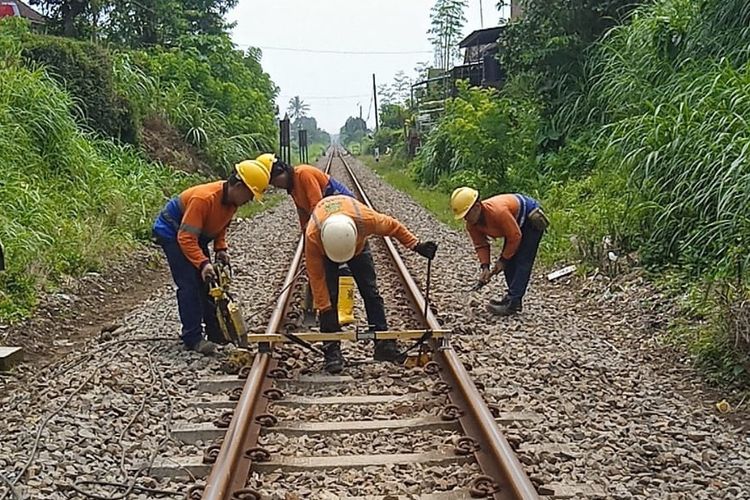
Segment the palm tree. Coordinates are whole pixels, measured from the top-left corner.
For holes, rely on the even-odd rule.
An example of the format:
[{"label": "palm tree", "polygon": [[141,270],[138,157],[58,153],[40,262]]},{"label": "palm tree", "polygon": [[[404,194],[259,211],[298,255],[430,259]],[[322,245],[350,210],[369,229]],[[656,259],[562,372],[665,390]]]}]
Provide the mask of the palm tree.
[{"label": "palm tree", "polygon": [[307,112],[310,110],[310,106],[308,104],[301,100],[299,96],[295,96],[294,98],[290,99],[287,112],[294,122],[295,121],[300,118],[307,116]]}]

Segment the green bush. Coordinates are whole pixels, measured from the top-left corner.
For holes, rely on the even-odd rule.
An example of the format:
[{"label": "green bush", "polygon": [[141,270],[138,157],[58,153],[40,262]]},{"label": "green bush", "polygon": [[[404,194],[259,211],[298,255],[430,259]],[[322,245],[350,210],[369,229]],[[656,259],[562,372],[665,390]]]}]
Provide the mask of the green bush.
[{"label": "green bush", "polygon": [[539,124],[539,118],[536,107],[532,101],[518,102],[498,95],[497,90],[470,88],[464,82],[460,82],[458,96],[446,102],[445,112],[438,125],[430,134],[416,161],[415,173],[424,184],[435,185],[442,178],[455,178],[454,185],[466,182],[468,176],[489,192],[511,188],[513,183],[527,175],[533,175],[533,164]]},{"label": "green bush", "polygon": [[129,56],[119,58],[117,74],[121,79],[118,84],[130,95],[139,93],[142,88],[162,90],[146,102],[139,103],[140,107],[163,112],[172,124],[185,134],[187,142],[204,150],[217,167],[224,168],[235,163],[238,159],[254,155],[261,151],[274,150],[277,142],[273,103],[277,90],[260,65],[257,54],[253,51],[244,53],[235,49],[227,35],[183,37],[179,48],[158,48],[148,51],[131,52]]},{"label": "green bush", "polygon": [[385,127],[380,127],[378,131],[373,136],[373,147],[378,147],[381,154],[384,154],[388,147],[395,148],[398,144],[404,140],[403,134],[405,133],[400,129],[393,129]]},{"label": "green bush", "polygon": [[128,99],[115,90],[112,71],[113,65],[108,53],[105,49],[90,43],[55,37],[28,34],[23,41],[23,58],[33,65],[40,65],[68,91],[83,114],[85,124],[99,134],[133,144],[138,143],[139,119]]}]

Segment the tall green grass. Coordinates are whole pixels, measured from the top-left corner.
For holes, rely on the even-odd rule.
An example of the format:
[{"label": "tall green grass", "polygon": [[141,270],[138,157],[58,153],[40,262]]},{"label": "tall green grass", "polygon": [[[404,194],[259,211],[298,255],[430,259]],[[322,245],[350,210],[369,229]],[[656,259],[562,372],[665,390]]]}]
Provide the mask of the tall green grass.
[{"label": "tall green grass", "polygon": [[[552,92],[565,102],[551,102],[543,89],[554,88],[560,82],[546,81],[544,68],[527,68],[522,74],[512,74],[501,92],[470,89],[448,102],[443,119],[427,139],[416,164],[422,182],[439,185],[447,192],[458,183],[470,183],[488,194],[500,191],[524,191],[541,199],[553,223],[543,242],[542,258],[550,263],[585,257],[594,266],[600,265],[604,243],[622,255],[636,256],[658,275],[668,273],[674,288],[690,299],[684,315],[707,327],[683,337],[704,365],[719,370],[722,381],[742,378],[750,349],[748,308],[737,305],[750,303],[750,56],[750,2],[743,0],[654,0],[633,11],[626,23],[609,31],[583,55],[583,70],[564,75],[566,93]],[[742,310],[743,320],[734,319]]]},{"label": "tall green grass", "polygon": [[[667,268],[670,286],[684,297],[686,320],[676,327],[678,341],[686,343],[713,380],[725,382],[747,380],[750,348],[747,309],[738,306],[749,301],[750,237],[750,38],[750,4],[740,0],[719,1],[661,0],[635,13],[630,24],[613,29],[592,53],[587,62],[588,79],[578,96],[564,107],[555,119],[575,124],[569,128],[594,125],[599,128],[590,146],[597,163],[587,179],[563,184],[552,198],[568,212],[558,224],[593,241],[608,232],[624,249],[637,250],[650,268],[663,273]],[[587,201],[575,202],[575,193],[582,184],[601,181],[603,175],[609,178],[599,191],[591,193]],[[613,214],[609,221],[592,216],[605,207]],[[584,227],[572,227],[583,219]]]},{"label": "tall green grass", "polygon": [[53,287],[62,277],[100,269],[140,239],[147,237],[154,214],[167,197],[192,179],[145,160],[135,149],[96,139],[79,129],[76,122],[78,114],[70,97],[41,69],[32,70],[20,65],[19,46],[12,38],[0,35],[0,115],[0,238],[6,251],[7,271],[0,274],[0,321],[13,320],[28,314],[35,304],[36,291],[41,287]]}]

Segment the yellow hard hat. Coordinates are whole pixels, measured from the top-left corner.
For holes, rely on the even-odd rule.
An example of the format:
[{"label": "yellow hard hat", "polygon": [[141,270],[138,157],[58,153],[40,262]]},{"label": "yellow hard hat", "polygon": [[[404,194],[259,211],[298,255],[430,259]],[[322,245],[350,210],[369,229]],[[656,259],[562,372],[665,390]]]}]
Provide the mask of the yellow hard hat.
[{"label": "yellow hard hat", "polygon": [[454,190],[451,196],[450,201],[451,208],[454,214],[455,219],[463,219],[465,216],[479,198],[479,192],[472,188],[463,186],[465,187],[460,187]]},{"label": "yellow hard hat", "polygon": [[273,153],[265,153],[258,156],[256,160],[262,164],[270,175],[271,170],[273,165],[277,160],[277,159]]},{"label": "yellow hard hat", "polygon": [[245,160],[234,166],[237,174],[243,182],[250,190],[254,194],[254,199],[260,201],[269,184],[270,175],[264,164],[257,160]]}]

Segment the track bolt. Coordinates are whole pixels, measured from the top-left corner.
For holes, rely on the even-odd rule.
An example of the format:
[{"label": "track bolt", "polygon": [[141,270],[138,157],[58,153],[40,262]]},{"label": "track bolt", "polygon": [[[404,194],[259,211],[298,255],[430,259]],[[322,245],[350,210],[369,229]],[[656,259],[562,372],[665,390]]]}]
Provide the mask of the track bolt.
[{"label": "track bolt", "polygon": [[446,421],[454,421],[459,419],[463,414],[463,412],[457,405],[451,404],[446,406],[441,410],[440,415],[441,420]]},{"label": "track bolt", "polygon": [[486,498],[500,492],[500,487],[494,480],[492,477],[483,475],[475,478],[471,483],[469,491],[471,498]]},{"label": "track bolt", "polygon": [[467,456],[472,454],[480,449],[480,445],[474,438],[467,436],[463,436],[456,441],[455,446],[455,453],[460,456]]},{"label": "track bolt", "polygon": [[231,495],[231,500],[261,500],[261,494],[254,490],[250,489],[241,489],[233,492],[232,497]]},{"label": "track bolt", "polygon": [[245,453],[245,457],[250,459],[251,461],[261,463],[270,461],[271,455],[269,451],[263,448],[259,447],[248,449]]},{"label": "track bolt", "polygon": [[441,371],[441,367],[438,363],[434,361],[430,361],[423,367],[423,370],[426,374],[431,375],[436,375]]},{"label": "track bolt", "polygon": [[186,500],[201,500],[205,489],[205,485],[197,484],[189,489],[186,495]]},{"label": "track bolt", "polygon": [[272,427],[276,425],[278,421],[274,415],[270,414],[261,414],[256,417],[255,420],[260,426],[265,428]]},{"label": "track bolt", "polygon": [[233,412],[229,411],[231,412],[226,412],[222,414],[219,418],[214,421],[214,425],[218,428],[229,428],[230,424],[233,417]]},{"label": "track bolt", "polygon": [[281,368],[277,368],[272,370],[268,372],[268,377],[274,379],[290,379],[289,375],[285,369]]},{"label": "track bolt", "polygon": [[208,446],[204,451],[202,462],[205,464],[214,464],[219,454],[221,448],[221,444],[213,444]]},{"label": "track bolt", "polygon": [[495,405],[488,405],[490,412],[494,418],[499,418],[501,414],[501,411],[499,407]]},{"label": "track bolt", "polygon": [[272,401],[277,401],[283,398],[284,397],[284,393],[280,390],[275,388],[271,388],[263,392],[263,396],[268,399]]},{"label": "track bolt", "polygon": [[231,390],[229,394],[229,400],[232,401],[238,401],[241,397],[244,388],[241,385],[240,387],[236,387]]},{"label": "track bolt", "polygon": [[444,395],[449,393],[452,389],[450,385],[443,381],[438,381],[433,387],[431,393],[435,396]]}]

